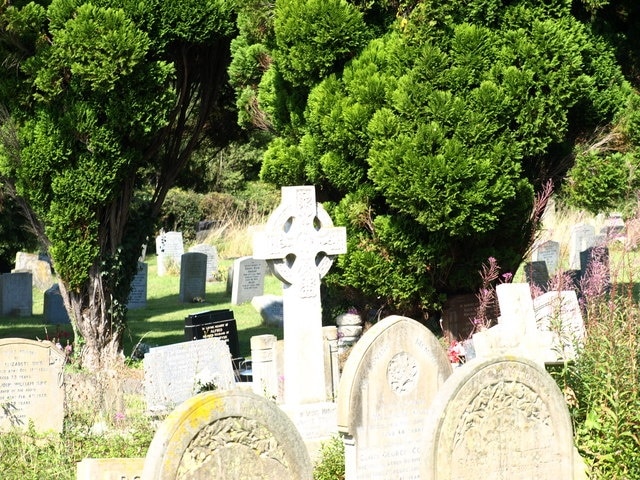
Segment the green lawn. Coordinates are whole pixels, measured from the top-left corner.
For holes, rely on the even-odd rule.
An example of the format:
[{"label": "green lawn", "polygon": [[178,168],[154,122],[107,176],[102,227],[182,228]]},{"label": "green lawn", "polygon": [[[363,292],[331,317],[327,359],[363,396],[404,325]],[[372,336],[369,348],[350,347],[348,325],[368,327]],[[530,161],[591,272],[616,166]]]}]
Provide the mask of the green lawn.
[{"label": "green lawn", "polygon": [[[255,335],[270,333],[282,338],[282,330],[263,326],[261,317],[250,304],[234,305],[230,304],[230,295],[226,293],[226,272],[232,260],[220,260],[219,270],[225,277],[222,281],[208,282],[205,303],[183,303],[179,301],[179,275],[158,277],[155,256],[148,256],[148,260],[147,308],[131,310],[129,316],[128,327],[124,335],[124,354],[129,357],[138,342],[143,342],[151,346],[159,346],[184,341],[184,319],[188,314],[217,309],[232,309],[237,322],[241,354],[250,357],[250,338]],[[0,338],[18,337],[32,339],[44,339],[56,336],[58,329],[71,334],[71,326],[44,325],[43,312],[43,292],[37,289],[33,290],[34,299],[33,316],[20,318],[0,317]],[[265,280],[265,293],[281,295],[281,284],[273,275],[268,275]]]}]

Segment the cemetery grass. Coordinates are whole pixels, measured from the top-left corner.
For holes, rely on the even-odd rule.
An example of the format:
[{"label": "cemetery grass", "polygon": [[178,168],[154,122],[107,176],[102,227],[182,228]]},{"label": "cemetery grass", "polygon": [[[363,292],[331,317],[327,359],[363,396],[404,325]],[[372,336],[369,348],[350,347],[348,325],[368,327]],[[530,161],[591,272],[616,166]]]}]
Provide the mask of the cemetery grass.
[{"label": "cemetery grass", "polygon": [[[233,260],[220,260],[219,273],[215,281],[207,282],[206,296],[203,302],[191,303],[183,303],[179,301],[179,274],[161,276],[157,275],[157,257],[147,256],[148,267],[147,304],[145,308],[129,310],[128,317],[128,324],[123,337],[123,352],[129,365],[136,366],[136,361],[131,356],[138,345],[143,344],[150,347],[161,346],[184,341],[184,320],[187,315],[209,310],[228,309],[233,311],[237,324],[241,355],[248,357],[250,353],[250,338],[255,335],[273,334],[282,339],[282,329],[263,326],[261,316],[250,304],[234,305],[230,304],[230,295],[226,293],[226,273]],[[68,337],[73,342],[71,325],[48,325],[44,323],[43,308],[43,292],[34,288],[33,303],[33,317],[0,317],[0,338],[59,339],[63,345]],[[281,295],[281,283],[271,275],[265,277],[265,293]]]},{"label": "cemetery grass", "polygon": [[[63,434],[36,434],[36,425],[31,425],[25,433],[13,432],[0,434],[0,468],[5,480],[75,479],[76,463],[85,458],[144,457],[158,422],[145,414],[144,401],[137,395],[124,395],[124,405],[117,406],[105,396],[85,411],[66,412]],[[247,358],[250,354],[250,338],[255,335],[270,333],[282,338],[282,329],[262,326],[262,318],[250,304],[230,305],[230,295],[226,293],[226,273],[233,260],[221,260],[217,281],[208,282],[205,301],[196,303],[180,303],[179,298],[179,275],[157,276],[156,257],[152,256],[146,259],[149,266],[147,302],[146,308],[129,311],[128,324],[124,337],[125,368],[120,374],[141,378],[141,362],[130,357],[138,345],[160,346],[184,341],[184,319],[189,314],[216,309],[232,309],[237,322],[241,354]],[[73,342],[70,325],[44,325],[42,292],[34,288],[34,315],[27,318],[0,317],[0,338],[59,339],[64,345],[67,337]],[[281,283],[270,274],[265,280],[265,293],[281,294]],[[76,370],[73,365],[67,365],[68,376]]]}]

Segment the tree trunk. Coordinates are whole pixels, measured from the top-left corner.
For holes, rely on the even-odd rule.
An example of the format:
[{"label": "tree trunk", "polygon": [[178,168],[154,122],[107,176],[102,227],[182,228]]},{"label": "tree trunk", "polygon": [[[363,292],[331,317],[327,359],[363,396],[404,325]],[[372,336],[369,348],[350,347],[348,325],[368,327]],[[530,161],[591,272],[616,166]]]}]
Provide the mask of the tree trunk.
[{"label": "tree trunk", "polygon": [[123,364],[124,358],[122,347],[122,336],[124,329],[124,318],[120,318],[118,314],[119,309],[114,309],[114,300],[103,280],[102,272],[97,268],[93,268],[90,274],[90,279],[82,292],[69,291],[63,281],[60,285],[60,290],[67,310],[70,314],[71,321],[74,332],[75,354],[79,362],[79,366],[90,371],[96,371],[110,369]]}]

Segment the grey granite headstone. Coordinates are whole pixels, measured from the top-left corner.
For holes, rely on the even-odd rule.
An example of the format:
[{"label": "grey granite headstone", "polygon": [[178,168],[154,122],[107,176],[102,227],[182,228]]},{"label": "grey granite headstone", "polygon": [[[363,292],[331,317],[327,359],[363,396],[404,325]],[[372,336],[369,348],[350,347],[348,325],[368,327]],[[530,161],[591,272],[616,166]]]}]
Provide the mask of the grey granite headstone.
[{"label": "grey granite headstone", "polygon": [[251,301],[256,296],[260,296],[264,294],[264,280],[267,270],[267,264],[265,260],[257,260],[250,256],[246,256],[235,260],[233,266],[233,273],[231,299],[231,304],[238,305]]},{"label": "grey granite headstone", "polygon": [[70,320],[60,292],[59,284],[56,283],[44,293],[44,303],[43,308],[44,322],[48,324],[69,324]]},{"label": "grey granite headstone", "polygon": [[537,245],[532,256],[534,261],[541,261],[545,262],[549,275],[554,275],[558,269],[560,254],[560,243],[555,241],[550,240]]},{"label": "grey granite headstone", "polygon": [[581,252],[595,245],[595,229],[592,225],[584,224],[578,224],[571,229],[570,246],[569,256],[570,254],[569,265],[569,269],[580,269],[580,252]]},{"label": "grey granite headstone", "polygon": [[549,275],[545,261],[534,261],[532,262],[525,263],[524,268],[525,276],[527,283],[534,286],[543,291],[546,291],[548,287]]},{"label": "grey granite headstone", "polygon": [[213,383],[219,389],[231,389],[234,385],[235,381],[229,349],[225,342],[216,338],[207,338],[201,340],[197,340],[152,348],[145,355],[143,360],[145,376],[144,383],[148,410],[153,413],[165,413],[192,396],[198,393],[202,386]]},{"label": "grey granite headstone", "polygon": [[179,297],[181,302],[204,301],[206,294],[206,276],[207,258],[205,254],[196,252],[189,252],[182,255],[181,259],[180,280],[180,286]]},{"label": "grey granite headstone", "polygon": [[43,258],[40,254],[21,252],[17,252],[14,271],[20,271],[27,270],[32,273],[33,286],[44,292],[54,284],[50,261]]},{"label": "grey granite headstone", "polygon": [[181,232],[165,232],[156,237],[157,271],[158,276],[163,276],[172,271],[177,271],[180,267],[181,257],[184,252],[184,246]]},{"label": "grey granite headstone", "polygon": [[205,254],[207,258],[206,265],[206,281],[213,281],[215,278],[218,271],[218,253],[216,247],[212,245],[206,244],[198,244],[189,248],[189,252],[194,252],[201,253]]},{"label": "grey granite headstone", "polygon": [[213,392],[203,393],[188,400],[169,415],[157,431],[147,453],[143,474],[144,480],[187,479],[210,479],[243,480],[248,479],[311,480],[313,476],[312,464],[301,437],[290,420],[273,402],[250,392],[243,391]]},{"label": "grey granite headstone", "polygon": [[553,379],[543,368],[528,360],[511,356],[485,360],[472,360],[456,370],[437,394],[427,417],[428,423],[418,444],[422,454],[420,461],[421,467],[414,478],[433,480],[507,479],[518,480],[570,480],[574,478],[574,451],[571,419],[562,393]]},{"label": "grey granite headstone", "polygon": [[7,273],[0,275],[0,315],[7,316],[17,316],[22,317],[31,316],[33,311],[32,273],[29,271],[16,271],[12,273]]},{"label": "grey granite headstone", "polygon": [[30,420],[38,432],[52,431],[62,432],[64,413],[64,370],[65,354],[50,341],[39,341],[16,338],[0,339],[0,430],[5,432],[15,428],[27,430]]},{"label": "grey granite headstone", "polygon": [[137,272],[133,279],[131,286],[131,290],[128,298],[127,309],[134,309],[145,308],[147,303],[147,292],[148,270],[148,265],[142,262],[138,262],[137,267]]},{"label": "grey granite headstone", "polygon": [[338,393],[338,428],[344,437],[346,480],[360,479],[379,480],[407,478],[416,478],[424,454],[423,441],[430,403],[441,386],[452,372],[452,367],[440,343],[428,329],[419,323],[406,317],[392,316],[382,320],[369,329],[355,345],[344,366]]}]

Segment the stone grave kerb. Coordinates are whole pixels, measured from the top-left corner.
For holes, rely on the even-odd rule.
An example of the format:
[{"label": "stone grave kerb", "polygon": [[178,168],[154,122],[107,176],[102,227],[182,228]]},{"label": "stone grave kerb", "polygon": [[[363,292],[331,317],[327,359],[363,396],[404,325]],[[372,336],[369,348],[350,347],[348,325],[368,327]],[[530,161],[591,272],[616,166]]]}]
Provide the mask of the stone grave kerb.
[{"label": "stone grave kerb", "polygon": [[324,366],[320,288],[320,280],[329,270],[336,256],[346,252],[346,228],[334,227],[330,216],[316,200],[314,186],[282,187],[281,203],[268,219],[264,231],[256,233],[253,244],[253,257],[267,261],[275,276],[283,282],[284,355],[285,403],[297,404],[326,401]]}]

